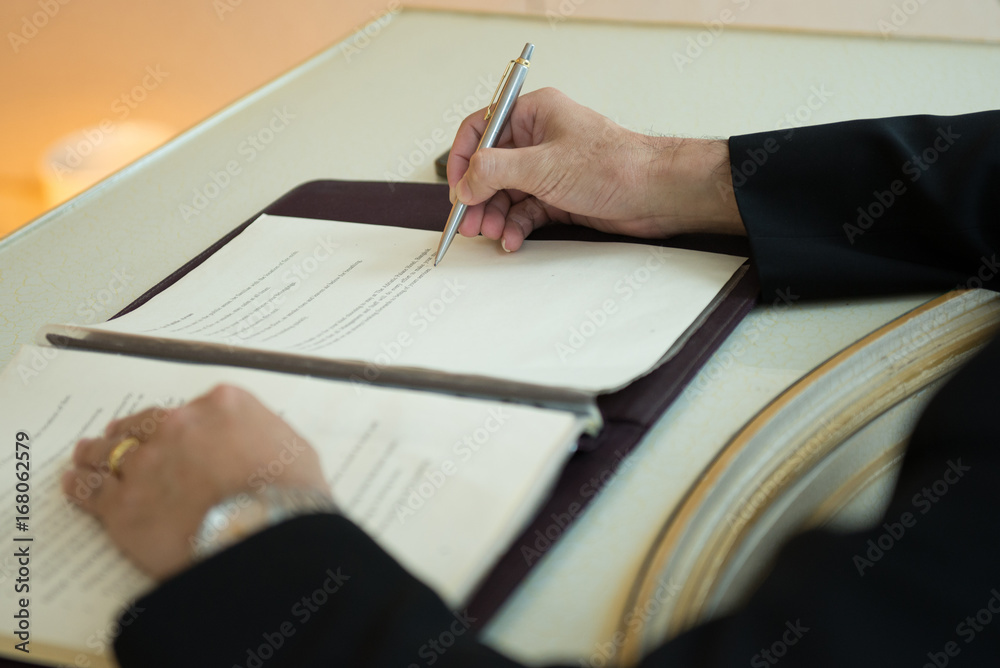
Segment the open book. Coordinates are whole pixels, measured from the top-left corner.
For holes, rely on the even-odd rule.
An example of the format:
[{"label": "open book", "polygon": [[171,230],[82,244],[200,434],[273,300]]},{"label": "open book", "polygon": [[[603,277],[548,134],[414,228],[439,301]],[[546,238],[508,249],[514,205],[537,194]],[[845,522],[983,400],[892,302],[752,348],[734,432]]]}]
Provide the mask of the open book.
[{"label": "open book", "polygon": [[[318,451],[338,506],[406,567],[429,584],[453,606],[460,606],[544,497],[582,430],[582,421],[570,412],[374,386],[359,396],[348,383],[240,368],[172,362],[68,350],[53,352],[25,346],[0,377],[1,425],[9,443],[0,460],[5,479],[0,492],[0,537],[5,547],[0,562],[0,580],[5,590],[0,613],[17,628],[20,597],[28,600],[24,636],[12,636],[9,623],[0,632],[0,654],[24,660],[89,665],[110,652],[117,613],[151,584],[116,551],[97,522],[64,499],[58,485],[78,438],[99,434],[108,421],[152,405],[174,407],[225,381],[245,388],[292,424]],[[27,462],[26,492],[16,491],[15,462]],[[48,365],[24,384],[17,370],[34,367],[36,359],[46,359]],[[281,472],[275,466],[250,483],[254,494]],[[22,547],[28,555],[21,562],[14,554]]]},{"label": "open book", "polygon": [[43,332],[48,341],[59,345],[246,366],[346,379],[359,386],[375,383],[516,400],[572,409],[595,417],[593,399],[598,393],[619,389],[672,356],[723,296],[746,258],[650,245],[569,241],[527,242],[517,254],[505,255],[497,243],[484,238],[466,239],[454,246],[440,268],[432,265],[439,234],[421,230],[262,215],[233,240],[138,309],[93,327],[51,326]]},{"label": "open book", "polygon": [[[454,607],[465,602],[543,501],[582,433],[601,429],[595,397],[629,384],[671,357],[715,307],[744,268],[744,258],[635,244],[532,240],[512,256],[485,239],[459,239],[439,268],[431,267],[438,232],[263,215],[194,268],[126,314],[95,327],[51,326],[39,334],[43,342],[92,351],[26,346],[0,376],[3,433],[23,439],[31,458],[30,509],[23,531],[12,513],[16,491],[13,476],[0,486],[0,538],[10,545],[30,545],[30,656],[15,650],[19,638],[0,630],[0,653],[24,660],[73,663],[78,656],[109,661],[115,613],[150,584],[112,548],[97,524],[62,499],[57,484],[76,439],[99,433],[106,421],[152,404],[177,405],[224,381],[251,390],[317,447],[335,498],[346,514]],[[19,566],[11,559],[0,559],[0,580],[11,580]],[[15,446],[0,455],[0,467],[15,470]],[[0,614],[17,615],[19,601],[6,597]]]}]

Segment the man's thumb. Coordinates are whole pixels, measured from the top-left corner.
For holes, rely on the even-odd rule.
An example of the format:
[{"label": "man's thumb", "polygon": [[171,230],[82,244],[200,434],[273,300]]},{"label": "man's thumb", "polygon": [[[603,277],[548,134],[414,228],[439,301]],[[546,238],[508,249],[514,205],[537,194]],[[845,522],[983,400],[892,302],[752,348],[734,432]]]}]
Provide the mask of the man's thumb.
[{"label": "man's thumb", "polygon": [[537,146],[525,148],[499,148],[481,149],[471,157],[468,169],[456,186],[456,195],[461,202],[467,205],[475,205],[487,200],[500,190],[507,189],[516,189],[532,195],[538,178],[533,168],[541,162],[537,160]]}]

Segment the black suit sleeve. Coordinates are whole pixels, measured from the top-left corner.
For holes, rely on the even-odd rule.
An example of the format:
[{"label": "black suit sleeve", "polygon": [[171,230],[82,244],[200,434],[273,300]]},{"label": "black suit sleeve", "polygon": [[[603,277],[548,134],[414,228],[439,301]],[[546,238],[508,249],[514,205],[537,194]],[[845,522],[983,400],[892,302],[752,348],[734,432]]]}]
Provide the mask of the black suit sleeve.
[{"label": "black suit sleeve", "polygon": [[985,112],[954,117],[920,116],[847,122],[733,137],[729,142],[732,172],[737,202],[749,234],[753,255],[767,300],[779,289],[807,298],[831,297],[945,290],[961,287],[1000,289],[1000,268],[997,261],[1000,207],[1000,112]]},{"label": "black suit sleeve", "polygon": [[[800,666],[991,665],[1000,652],[1000,510],[995,491],[1000,469],[995,422],[1000,346],[995,342],[938,394],[919,423],[883,525],[851,536],[814,531],[796,538],[782,550],[772,572],[743,609],[675,638],[645,659],[641,666]],[[953,118],[917,117],[856,122],[731,138],[730,144],[736,193],[766,294],[786,289],[805,297],[948,289],[957,285],[998,287],[995,263],[1000,205],[1000,113],[985,113]],[[257,668],[284,666],[503,667],[518,665],[475,641],[463,614],[454,614],[347,519],[330,514],[296,519],[267,530],[173,578],[146,596],[124,618],[114,649],[124,668],[193,665]]]},{"label": "black suit sleeve", "polygon": [[482,666],[486,668],[516,665],[476,642],[468,626],[475,622],[463,613],[451,613],[431,590],[409,574],[354,524],[337,514],[298,517],[255,535],[175,577],[135,603],[121,621],[123,630],[114,647],[122,667],[173,668],[180,666],[208,666],[254,668],[333,666]]}]

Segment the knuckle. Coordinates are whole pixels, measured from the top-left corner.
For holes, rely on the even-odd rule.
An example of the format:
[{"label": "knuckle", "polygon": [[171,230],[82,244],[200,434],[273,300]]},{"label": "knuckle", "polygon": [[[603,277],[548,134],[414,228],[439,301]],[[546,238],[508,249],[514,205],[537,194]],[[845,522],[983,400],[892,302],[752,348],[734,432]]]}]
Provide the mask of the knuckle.
[{"label": "knuckle", "polygon": [[461,133],[470,131],[473,128],[477,114],[473,113],[466,116],[460,124],[458,132]]},{"label": "knuckle", "polygon": [[[154,432],[156,441],[162,441],[173,442],[179,440],[183,440],[182,436],[188,428],[191,421],[190,416],[190,409],[186,406],[174,410],[166,411],[156,419],[154,420],[155,424]],[[154,433],[150,433],[146,435],[145,441],[150,442],[154,441]]]},{"label": "knuckle", "polygon": [[186,422],[186,407],[182,407],[173,410],[165,411],[160,418],[161,429],[165,431],[175,430],[181,427]]},{"label": "knuckle", "polygon": [[80,440],[73,449],[72,460],[74,464],[79,465],[86,463],[87,459],[88,447],[89,440]]},{"label": "knuckle", "polygon": [[94,492],[95,486],[77,473],[68,477],[64,482],[64,492],[75,501],[79,502],[83,502],[90,498]]},{"label": "knuckle", "polygon": [[516,210],[511,210],[507,218],[507,221],[517,226],[521,231],[530,230],[532,226],[532,219],[527,209],[523,207],[520,207]]},{"label": "knuckle", "polygon": [[137,507],[142,501],[143,492],[141,485],[122,484],[118,490],[119,503],[115,504],[118,512],[122,515],[126,515],[130,509]]},{"label": "knuckle", "polygon": [[234,409],[245,399],[246,393],[241,389],[235,386],[223,383],[216,386],[208,393],[207,397],[210,403],[219,408],[230,410]]},{"label": "knuckle", "polygon": [[139,485],[123,485],[119,491],[118,498],[114,504],[107,504],[103,511],[103,521],[117,525],[120,529],[136,524],[136,519],[141,513],[147,500],[145,491]]},{"label": "knuckle", "polygon": [[532,197],[527,199],[524,206],[527,217],[533,220],[536,220],[546,214],[543,206],[537,198]]},{"label": "knuckle", "polygon": [[142,440],[148,440],[154,436],[159,429],[160,423],[149,412],[140,416],[132,428],[132,434]]},{"label": "knuckle", "polygon": [[164,450],[162,448],[147,444],[138,448],[131,453],[132,459],[133,471],[137,472],[149,469],[154,470],[159,470],[164,460]]},{"label": "knuckle", "polygon": [[481,174],[482,173],[484,156],[482,151],[478,151],[472,155],[469,160],[469,166],[468,173],[471,179]]},{"label": "knuckle", "polygon": [[554,87],[545,87],[537,91],[537,93],[543,101],[549,104],[559,105],[563,105],[572,100],[560,90]]},{"label": "knuckle", "polygon": [[496,167],[496,163],[492,151],[488,150],[480,150],[475,153],[470,160],[470,172],[471,178],[490,183],[495,175]]}]

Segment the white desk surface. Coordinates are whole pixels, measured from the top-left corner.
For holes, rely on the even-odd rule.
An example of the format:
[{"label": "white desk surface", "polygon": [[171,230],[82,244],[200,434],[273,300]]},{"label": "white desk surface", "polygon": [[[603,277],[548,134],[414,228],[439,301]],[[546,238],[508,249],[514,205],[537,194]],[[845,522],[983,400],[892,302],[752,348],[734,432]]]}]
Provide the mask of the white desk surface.
[{"label": "white desk surface", "polygon": [[[435,181],[432,159],[448,147],[457,125],[456,105],[471,112],[487,102],[493,86],[479,86],[482,80],[496,80],[504,64],[529,40],[537,45],[526,90],[553,85],[626,126],[655,133],[715,137],[774,128],[789,112],[807,123],[909,113],[952,114],[1000,107],[1000,49],[995,46],[726,30],[680,72],[673,57],[703,32],[697,28],[634,25],[405,11],[372,38],[335,47],[195,127],[172,142],[47,215],[0,244],[0,364],[47,321],[86,322],[88,308],[99,307],[108,316],[235,226],[295,185],[320,178],[385,180],[412,154],[418,163],[410,180]],[[692,480],[728,437],[778,392],[824,358],[922,300],[911,298],[795,306],[775,313],[762,306],[748,318],[630,458],[618,476],[519,589],[485,633],[486,642],[527,661],[588,659],[614,632],[624,596],[651,537]],[[182,208],[233,160],[241,173],[210,199],[201,214],[184,221]],[[267,126],[277,110],[291,119],[252,160],[240,144]],[[827,101],[804,108],[815,89],[828,91]]]}]

